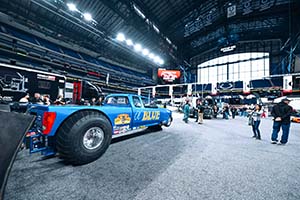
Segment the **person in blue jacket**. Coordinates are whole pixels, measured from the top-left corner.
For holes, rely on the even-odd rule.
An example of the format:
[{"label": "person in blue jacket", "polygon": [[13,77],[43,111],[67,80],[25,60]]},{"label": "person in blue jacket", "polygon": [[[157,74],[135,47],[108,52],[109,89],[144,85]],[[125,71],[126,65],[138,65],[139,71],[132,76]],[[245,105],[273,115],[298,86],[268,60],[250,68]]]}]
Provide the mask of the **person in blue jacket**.
[{"label": "person in blue jacket", "polygon": [[190,100],[186,99],[186,102],[184,106],[183,105],[183,110],[184,116],[183,121],[186,123],[188,123],[188,119],[190,110],[189,105],[190,107],[189,102],[189,101]]}]

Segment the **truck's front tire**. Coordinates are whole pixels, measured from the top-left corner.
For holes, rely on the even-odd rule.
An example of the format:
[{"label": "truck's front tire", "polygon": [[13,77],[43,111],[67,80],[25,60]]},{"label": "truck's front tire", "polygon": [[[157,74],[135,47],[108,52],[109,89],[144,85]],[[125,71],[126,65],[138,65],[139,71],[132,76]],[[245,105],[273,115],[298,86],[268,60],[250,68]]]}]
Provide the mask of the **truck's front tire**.
[{"label": "truck's front tire", "polygon": [[172,123],[173,119],[171,115],[170,115],[166,124],[163,124],[167,127],[169,127]]},{"label": "truck's front tire", "polygon": [[76,165],[80,165],[88,163],[93,161],[99,158],[107,149],[111,141],[112,135],[112,128],[110,123],[106,117],[99,113],[95,112],[88,112],[79,113],[74,115],[67,119],[59,130],[57,134],[57,149],[61,158],[62,158],[68,163]]}]

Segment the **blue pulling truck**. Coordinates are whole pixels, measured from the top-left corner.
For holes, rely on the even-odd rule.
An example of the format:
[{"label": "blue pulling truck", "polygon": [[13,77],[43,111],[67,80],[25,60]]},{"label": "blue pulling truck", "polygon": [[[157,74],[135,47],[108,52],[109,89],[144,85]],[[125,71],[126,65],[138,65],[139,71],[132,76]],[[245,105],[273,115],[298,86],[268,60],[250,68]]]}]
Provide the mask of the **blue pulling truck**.
[{"label": "blue pulling truck", "polygon": [[172,114],[170,110],[152,105],[145,104],[145,99],[141,96],[129,94],[114,94],[106,96],[102,106],[50,106],[34,105],[28,110],[32,114],[37,116],[34,124],[27,135],[28,135],[31,153],[40,152],[46,156],[56,155],[56,153],[68,163],[78,165],[89,163],[99,158],[105,152],[109,145],[112,138],[134,133],[143,130],[147,128],[157,130],[161,130],[161,126],[170,126],[172,121]]}]

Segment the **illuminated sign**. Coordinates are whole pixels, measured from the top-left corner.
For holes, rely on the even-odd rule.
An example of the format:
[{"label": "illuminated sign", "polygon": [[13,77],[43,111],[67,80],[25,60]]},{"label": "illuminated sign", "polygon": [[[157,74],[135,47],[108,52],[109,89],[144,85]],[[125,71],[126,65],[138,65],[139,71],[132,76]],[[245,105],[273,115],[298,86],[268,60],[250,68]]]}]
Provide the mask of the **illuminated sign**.
[{"label": "illuminated sign", "polygon": [[169,82],[174,82],[175,80],[180,78],[180,74],[181,75],[179,70],[170,70],[162,69],[158,69],[158,77],[162,79],[164,80],[162,81]]},{"label": "illuminated sign", "polygon": [[89,71],[87,74],[92,76],[101,77],[101,74],[97,72]]},{"label": "illuminated sign", "polygon": [[220,51],[225,52],[233,51],[236,47],[236,45],[232,45],[232,46],[221,48]]},{"label": "illuminated sign", "polygon": [[233,87],[233,82],[223,82],[225,83],[220,83],[218,87],[218,89],[222,90],[226,90],[234,88]]},{"label": "illuminated sign", "polygon": [[288,75],[289,76],[284,76],[283,79],[283,92],[292,92],[293,85],[292,76]]},{"label": "illuminated sign", "polygon": [[44,80],[55,81],[56,77],[51,75],[37,74],[37,78],[40,79]]}]

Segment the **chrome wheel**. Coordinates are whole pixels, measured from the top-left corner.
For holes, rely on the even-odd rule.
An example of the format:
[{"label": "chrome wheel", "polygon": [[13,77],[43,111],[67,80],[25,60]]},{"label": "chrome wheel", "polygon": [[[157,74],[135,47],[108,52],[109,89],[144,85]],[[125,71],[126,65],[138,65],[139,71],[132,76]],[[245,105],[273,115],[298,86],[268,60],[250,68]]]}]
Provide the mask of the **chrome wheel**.
[{"label": "chrome wheel", "polygon": [[86,131],[86,132],[83,137],[83,144],[86,149],[92,150],[98,148],[102,143],[104,139],[104,133],[102,129],[98,127],[93,127]]}]

